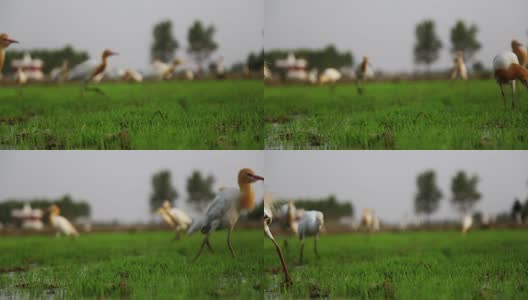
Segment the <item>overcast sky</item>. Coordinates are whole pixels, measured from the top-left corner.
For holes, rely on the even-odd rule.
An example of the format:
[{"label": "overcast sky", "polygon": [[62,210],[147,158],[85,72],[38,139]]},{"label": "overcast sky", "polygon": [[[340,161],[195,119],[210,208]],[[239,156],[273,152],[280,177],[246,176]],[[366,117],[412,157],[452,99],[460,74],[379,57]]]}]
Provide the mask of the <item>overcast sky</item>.
[{"label": "overcast sky", "polygon": [[[151,176],[160,170],[167,169],[172,172],[172,182],[180,194],[177,204],[188,210],[184,203],[187,196],[185,189],[185,180],[195,168],[207,174],[213,174],[216,178],[215,191],[222,187],[237,187],[237,177],[239,169],[247,167],[251,168],[258,174],[263,174],[263,156],[257,151],[0,151],[0,202],[10,198],[30,199],[34,197],[58,198],[68,192],[74,199],[85,199],[91,204],[93,219],[100,221],[142,222],[150,220],[148,201],[151,191]],[[255,184],[256,199],[262,199],[263,184],[259,182]]]},{"label": "overcast sky", "polygon": [[459,170],[464,170],[469,174],[478,174],[481,180],[477,186],[483,197],[475,208],[486,213],[496,213],[510,210],[514,197],[520,197],[524,201],[528,195],[528,151],[266,151],[265,158],[266,190],[271,192],[278,198],[295,199],[299,197],[324,197],[333,193],[339,198],[352,200],[357,212],[361,213],[364,208],[373,208],[383,221],[399,222],[406,213],[413,214],[413,199],[416,192],[416,175],[424,170],[433,169],[437,171],[437,182],[444,195],[439,212],[433,217],[437,219],[445,217],[454,218],[458,216],[449,202],[451,177]]},{"label": "overcast sky", "polygon": [[333,42],[340,50],[351,50],[356,58],[356,62],[364,55],[370,56],[374,66],[391,72],[402,71],[410,71],[414,68],[412,52],[415,40],[414,31],[416,24],[425,19],[434,19],[438,33],[444,45],[441,58],[432,68],[445,68],[451,65],[449,31],[458,19],[477,24],[480,29],[478,37],[484,47],[475,57],[490,68],[494,56],[501,51],[509,49],[512,38],[520,39],[525,44],[528,40],[527,32],[528,28],[528,0],[508,0],[504,1],[490,0],[358,0],[266,0],[265,11],[265,49],[279,48],[322,47]]},{"label": "overcast sky", "polygon": [[299,197],[324,197],[333,193],[340,199],[352,200],[357,212],[367,207],[374,209],[384,221],[398,222],[406,213],[413,213],[413,198],[416,191],[415,180],[418,173],[431,168],[437,171],[438,183],[444,194],[440,210],[436,218],[457,216],[447,200],[450,196],[450,179],[459,170],[464,170],[470,174],[479,174],[481,181],[478,186],[483,196],[476,208],[486,213],[496,213],[509,210],[515,197],[525,200],[528,195],[528,151],[522,151],[1,151],[0,156],[0,201],[10,198],[57,197],[69,192],[75,199],[87,199],[92,206],[94,219],[107,221],[115,219],[126,222],[149,221],[148,200],[151,190],[150,180],[152,175],[161,169],[168,169],[172,172],[174,185],[180,193],[179,204],[182,205],[187,196],[185,190],[185,180],[194,168],[213,174],[217,179],[215,190],[223,186],[236,186],[236,175],[240,168],[249,167],[265,177],[265,183],[256,183],[257,198],[261,199],[263,189],[269,190],[278,198],[294,200]]},{"label": "overcast sky", "polygon": [[111,66],[143,68],[148,64],[153,24],[166,19],[173,21],[173,33],[181,45],[177,53],[178,57],[186,57],[187,41],[187,31],[194,20],[198,19],[207,24],[214,24],[217,29],[215,38],[220,47],[211,57],[216,58],[223,55],[227,66],[237,61],[245,60],[248,53],[261,50],[263,46],[262,36],[263,22],[263,0],[228,0],[224,1],[212,0],[158,0],[154,1],[142,0],[114,0],[110,1],[96,0],[91,1],[77,0],[6,0],[0,2],[0,32],[6,32],[21,43],[12,47],[25,49],[38,48],[58,48],[70,43],[77,49],[87,50],[92,57],[99,58],[103,48],[110,48],[120,53],[119,57],[112,58]]}]

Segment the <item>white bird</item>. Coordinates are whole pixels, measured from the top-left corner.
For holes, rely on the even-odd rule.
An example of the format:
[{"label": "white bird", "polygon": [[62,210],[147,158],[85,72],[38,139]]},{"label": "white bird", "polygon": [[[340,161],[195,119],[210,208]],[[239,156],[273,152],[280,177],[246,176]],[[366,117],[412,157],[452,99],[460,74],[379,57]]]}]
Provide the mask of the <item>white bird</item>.
[{"label": "white bird", "polygon": [[18,43],[18,41],[11,39],[7,34],[3,33],[1,33],[0,36],[0,76],[5,62],[5,49],[10,45],[14,43]]},{"label": "white bird", "polygon": [[174,59],[170,64],[166,63],[156,60],[152,62],[150,70],[146,72],[145,77],[149,78],[153,78],[159,80],[168,80],[173,78],[175,70],[179,65],[183,63],[183,61],[179,59]]},{"label": "white bird", "polygon": [[323,71],[323,72],[319,78],[319,83],[322,84],[326,84],[326,83],[334,85],[338,80],[340,80],[342,76],[340,72],[337,69],[333,68],[328,68]]},{"label": "white bird", "polygon": [[23,70],[22,67],[18,67],[17,71],[15,75],[15,80],[18,85],[24,85],[27,81],[27,76]]},{"label": "white bird", "polygon": [[194,72],[190,69],[185,69],[184,75],[186,80],[193,80],[194,78]]},{"label": "white bird", "polygon": [[528,89],[528,70],[524,68],[520,65],[516,54],[510,51],[505,51],[495,57],[493,61],[494,75],[497,82],[499,84],[504,103],[504,107],[506,108],[506,99],[503,88],[503,84],[510,84],[512,87],[512,110],[516,109],[515,108],[515,80],[520,80],[523,85]]},{"label": "white bird", "polygon": [[69,80],[80,80],[84,82],[100,82],[104,77],[107,66],[107,59],[111,56],[117,55],[119,54],[107,49],[103,51],[101,58],[101,62],[97,63],[97,62],[93,60],[89,60],[82,63],[74,67],[71,71],[69,75]]},{"label": "white bird", "polygon": [[265,61],[264,63],[263,70],[264,78],[265,80],[269,80],[272,79],[272,75],[271,71],[269,67],[266,63]]},{"label": "white bird", "polygon": [[65,217],[61,216],[60,215],[60,209],[57,205],[53,204],[49,209],[50,213],[49,217],[50,223],[57,231],[57,236],[60,236],[60,234],[63,234],[67,236],[73,236],[78,238],[79,234],[75,228]]},{"label": "white bird", "polygon": [[264,223],[263,221],[264,228],[264,232],[265,236],[271,240],[275,246],[276,250],[281,261],[283,271],[285,278],[285,282],[291,286],[292,280],[289,274],[285,260],[281,248],[275,240],[270,230],[269,226],[272,222],[272,210],[271,212],[272,204],[272,198],[270,194],[266,193],[264,196]]},{"label": "white bird", "polygon": [[56,81],[60,83],[65,82],[69,77],[69,71],[70,73],[69,66],[69,62],[66,58],[60,67],[55,68],[50,71],[50,76],[51,80]]},{"label": "white bird", "polygon": [[233,259],[235,254],[231,244],[231,233],[238,220],[241,213],[253,210],[255,205],[255,198],[252,184],[260,180],[264,181],[263,177],[256,175],[254,171],[248,168],[244,168],[239,171],[238,176],[238,188],[222,188],[208,207],[203,218],[192,225],[187,234],[192,234],[195,230],[200,230],[205,236],[200,248],[194,260],[198,258],[206,245],[211,249],[209,242],[209,234],[217,229],[226,228],[228,229],[227,243]]},{"label": "white bird", "polygon": [[302,217],[299,222],[298,227],[298,236],[301,242],[300,255],[300,260],[301,265],[303,261],[304,243],[305,238],[310,237],[314,237],[314,252],[317,257],[319,257],[317,246],[317,242],[320,233],[324,224],[324,216],[322,212],[316,211],[305,211]]},{"label": "white bird", "polygon": [[452,69],[451,70],[451,79],[462,78],[460,79],[466,80],[468,79],[467,70],[463,57],[463,52],[461,51],[457,51],[456,56],[454,60],[454,65]]},{"label": "white bird", "polygon": [[466,234],[470,229],[471,228],[473,223],[473,219],[471,215],[470,214],[466,214],[468,215],[465,215],[462,221],[462,234]]},{"label": "white bird", "polygon": [[121,79],[125,81],[134,82],[142,82],[143,80],[143,75],[139,72],[133,69],[125,69],[127,70],[122,71],[120,75]]},{"label": "white bird", "polygon": [[175,229],[176,233],[176,239],[180,239],[181,233],[186,231],[192,223],[192,219],[183,211],[179,209],[175,208],[171,208],[171,205],[169,201],[164,201],[162,205],[158,210],[158,212],[167,224]]},{"label": "white bird", "polygon": [[[298,225],[299,221],[304,213],[304,209],[297,209],[293,202],[294,201],[289,200],[287,204],[283,204],[280,208],[278,213],[279,223],[280,226],[283,230],[291,232],[297,236],[298,229]],[[284,247],[288,246],[287,238],[284,241]]]}]

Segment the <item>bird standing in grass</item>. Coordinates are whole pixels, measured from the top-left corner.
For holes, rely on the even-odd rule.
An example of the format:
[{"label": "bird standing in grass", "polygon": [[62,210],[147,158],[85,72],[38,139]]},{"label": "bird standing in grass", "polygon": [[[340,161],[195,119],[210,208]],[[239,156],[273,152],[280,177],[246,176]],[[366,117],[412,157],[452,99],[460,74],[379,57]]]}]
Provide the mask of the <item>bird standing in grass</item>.
[{"label": "bird standing in grass", "polygon": [[192,220],[186,213],[179,209],[175,208],[171,208],[171,205],[169,201],[164,201],[162,205],[158,210],[158,212],[167,224],[175,229],[176,233],[175,239],[180,239],[181,233],[186,231],[190,226],[192,224]]},{"label": "bird standing in grass", "polygon": [[50,223],[57,231],[57,236],[60,236],[60,234],[63,234],[67,236],[73,236],[78,238],[79,234],[73,225],[64,217],[60,215],[60,208],[55,204],[49,207],[50,214],[49,217]]},{"label": "bird standing in grass", "polygon": [[231,234],[236,224],[241,213],[253,210],[255,205],[255,198],[252,184],[258,181],[264,181],[263,177],[256,175],[254,171],[248,168],[244,168],[239,171],[238,176],[238,188],[222,188],[208,207],[203,218],[192,225],[187,234],[191,234],[195,231],[200,230],[205,236],[200,248],[194,259],[195,261],[200,256],[205,246],[212,250],[209,241],[209,234],[217,229],[228,228],[227,244],[233,258],[235,258],[235,254],[231,244]]},{"label": "bird standing in grass", "polygon": [[462,221],[462,234],[466,234],[470,229],[471,228],[473,223],[473,219],[471,215],[470,214],[466,214],[468,215],[465,215]]},{"label": "bird standing in grass", "polygon": [[302,265],[303,261],[304,243],[305,238],[310,237],[314,237],[314,252],[317,257],[319,257],[317,246],[317,242],[319,235],[322,230],[324,223],[324,216],[322,212],[318,211],[305,211],[302,217],[299,222],[297,232],[301,243],[300,254],[299,260]]},{"label": "bird standing in grass", "polygon": [[334,92],[336,83],[340,80],[342,76],[340,72],[337,69],[333,68],[328,68],[323,71],[319,78],[319,83],[322,84],[328,84],[332,93]]},{"label": "bird standing in grass", "polygon": [[100,89],[96,88],[90,88],[86,85],[91,82],[99,82],[103,79],[105,72],[107,68],[107,61],[109,57],[114,56],[119,54],[108,49],[105,49],[101,56],[101,62],[98,64],[91,60],[80,64],[76,66],[71,70],[70,77],[71,80],[81,80],[83,84],[82,88],[82,92],[87,91],[94,91],[100,94],[105,94]]},{"label": "bird standing in grass", "polygon": [[19,42],[11,38],[6,34],[5,33],[1,33],[0,36],[0,77],[2,72],[2,71],[5,61],[5,49],[14,43],[18,43]]},{"label": "bird standing in grass", "polygon": [[183,61],[179,59],[174,59],[170,64],[162,62],[158,60],[156,60],[152,63],[151,68],[152,66],[151,74],[148,74],[147,77],[153,77],[160,80],[169,80],[173,77],[177,67],[183,63]]},{"label": "bird standing in grass", "polygon": [[[299,221],[304,213],[304,209],[297,209],[293,201],[289,200],[287,204],[283,204],[280,208],[278,218],[279,216],[279,222],[280,226],[283,230],[290,231],[296,235],[298,231],[298,225]],[[288,247],[287,238],[284,241],[284,247]]]},{"label": "bird standing in grass", "polygon": [[456,56],[454,60],[454,65],[452,69],[451,70],[451,79],[462,78],[460,79],[467,80],[467,77],[468,79],[466,66],[463,57],[463,52],[461,51],[457,51]]},{"label": "bird standing in grass", "polygon": [[522,44],[518,41],[516,40],[512,40],[511,45],[512,51],[514,52],[518,59],[519,63],[522,67],[527,68],[528,66],[528,49]]},{"label": "bird standing in grass", "polygon": [[277,252],[280,260],[285,278],[286,285],[292,285],[292,280],[288,271],[284,256],[280,247],[274,238],[270,230],[269,226],[272,222],[272,200],[271,195],[265,193],[264,200],[264,233],[266,237],[270,239],[275,246]]},{"label": "bird standing in grass", "polygon": [[509,51],[505,51],[494,58],[493,63],[494,72],[494,76],[500,88],[503,99],[504,104],[504,108],[506,108],[506,98],[503,87],[504,84],[509,84],[512,88],[512,110],[515,110],[515,81],[518,80],[528,89],[528,70],[521,66],[519,62],[518,58],[515,53]]},{"label": "bird standing in grass", "polygon": [[365,82],[368,80],[372,79],[374,76],[374,72],[371,64],[368,57],[364,55],[362,62],[359,67],[358,75],[358,79],[356,81],[358,93],[361,94],[363,93],[363,87],[361,87],[360,82]]}]

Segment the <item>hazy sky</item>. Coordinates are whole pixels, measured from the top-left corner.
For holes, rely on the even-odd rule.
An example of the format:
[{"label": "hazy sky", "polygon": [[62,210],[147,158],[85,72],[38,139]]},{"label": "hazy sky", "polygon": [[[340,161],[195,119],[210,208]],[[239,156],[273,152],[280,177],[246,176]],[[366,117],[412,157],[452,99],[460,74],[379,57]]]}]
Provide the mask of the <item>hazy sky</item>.
[{"label": "hazy sky", "polygon": [[[172,182],[180,194],[177,205],[183,205],[187,196],[184,183],[194,168],[216,177],[215,191],[221,187],[237,187],[237,177],[239,169],[246,167],[252,168],[257,174],[263,174],[263,160],[258,151],[88,151],[0,151],[0,201],[10,198],[57,197],[70,193],[74,199],[85,199],[91,204],[93,219],[106,221],[117,220],[127,222],[150,221],[148,201],[151,191],[151,175],[162,169],[169,169],[172,174]],[[259,181],[255,186],[257,199],[262,199],[263,184]]]},{"label": "hazy sky", "polygon": [[332,0],[325,1],[317,0],[266,0],[265,11],[265,49],[278,48],[321,47],[333,42],[340,50],[352,50],[357,60],[366,55],[370,57],[374,66],[389,71],[410,71],[414,68],[412,52],[415,40],[414,31],[416,23],[431,18],[436,22],[436,29],[444,45],[441,58],[433,67],[446,69],[451,63],[449,31],[459,18],[471,23],[476,23],[480,29],[478,37],[483,46],[476,58],[490,68],[494,55],[509,48],[512,38],[517,38],[526,43],[528,39],[527,33],[528,27],[528,0],[509,0],[505,1],[489,0]]},{"label": "hazy sky", "polygon": [[413,200],[416,190],[416,174],[430,168],[437,171],[437,181],[444,195],[440,209],[434,218],[458,216],[449,202],[451,177],[459,170],[464,170],[470,174],[478,174],[481,180],[478,187],[483,196],[476,208],[486,213],[496,213],[509,210],[515,197],[520,197],[524,201],[528,195],[528,151],[523,151],[266,151],[265,158],[266,190],[270,191],[278,197],[296,200],[295,197],[323,197],[333,193],[339,198],[352,200],[357,212],[361,212],[366,207],[375,209],[382,220],[397,222],[407,213],[413,214]]},{"label": "hazy sky", "polygon": [[111,66],[143,68],[149,63],[149,51],[152,40],[152,28],[155,23],[167,19],[173,21],[173,33],[181,45],[177,53],[178,57],[186,57],[187,41],[187,31],[194,20],[198,19],[208,24],[213,24],[217,27],[216,40],[219,45],[218,51],[213,54],[213,59],[223,55],[227,66],[237,61],[244,60],[249,52],[259,51],[263,46],[262,36],[263,22],[263,0],[229,0],[225,1],[211,0],[158,0],[154,1],[142,0],[116,0],[110,1],[96,0],[92,1],[76,0],[3,0],[0,4],[0,32],[6,32],[21,42],[13,48],[57,48],[71,43],[75,48],[89,51],[90,55],[99,58],[103,48],[111,48],[120,53],[119,57],[112,58]]},{"label": "hazy sky", "polygon": [[522,151],[0,151],[0,201],[10,198],[57,197],[69,192],[75,199],[87,199],[92,206],[94,220],[116,220],[128,222],[149,220],[148,201],[151,190],[150,180],[152,175],[161,169],[168,169],[172,172],[174,185],[180,193],[179,204],[182,205],[187,196],[185,190],[185,180],[194,168],[214,175],[217,179],[215,189],[224,186],[236,186],[236,176],[239,168],[250,167],[265,177],[265,183],[256,183],[257,198],[261,199],[264,188],[279,198],[294,199],[298,197],[323,197],[333,193],[340,199],[352,200],[357,212],[366,207],[373,208],[384,221],[398,222],[406,213],[413,213],[413,198],[416,191],[415,180],[418,173],[430,168],[437,170],[438,182],[444,194],[440,210],[436,217],[457,217],[448,200],[450,196],[450,180],[457,170],[465,170],[470,174],[477,173],[481,179],[478,187],[483,196],[476,208],[487,213],[496,213],[510,209],[514,198],[519,197],[524,200],[528,194],[528,151]]}]

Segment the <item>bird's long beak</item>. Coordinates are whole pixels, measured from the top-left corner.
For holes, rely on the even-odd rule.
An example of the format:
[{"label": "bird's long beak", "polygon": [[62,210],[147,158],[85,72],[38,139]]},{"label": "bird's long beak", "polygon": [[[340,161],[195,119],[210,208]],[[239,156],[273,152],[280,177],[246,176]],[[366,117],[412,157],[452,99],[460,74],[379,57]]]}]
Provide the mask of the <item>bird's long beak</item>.
[{"label": "bird's long beak", "polygon": [[20,43],[16,40],[8,38],[4,38],[3,40],[10,43]]},{"label": "bird's long beak", "polygon": [[258,181],[259,180],[264,181],[264,178],[255,174],[249,174],[249,176]]}]

